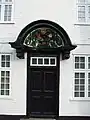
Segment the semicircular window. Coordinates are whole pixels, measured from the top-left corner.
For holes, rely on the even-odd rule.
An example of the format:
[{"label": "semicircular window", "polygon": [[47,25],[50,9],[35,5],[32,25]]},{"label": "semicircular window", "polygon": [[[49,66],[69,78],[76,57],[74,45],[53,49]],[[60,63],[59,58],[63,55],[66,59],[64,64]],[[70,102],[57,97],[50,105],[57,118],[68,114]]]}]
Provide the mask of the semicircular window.
[{"label": "semicircular window", "polygon": [[63,41],[59,34],[54,30],[49,28],[43,27],[41,28],[39,28],[34,30],[27,35],[24,41],[24,45],[29,47],[36,48],[55,48],[60,47],[64,45]]}]

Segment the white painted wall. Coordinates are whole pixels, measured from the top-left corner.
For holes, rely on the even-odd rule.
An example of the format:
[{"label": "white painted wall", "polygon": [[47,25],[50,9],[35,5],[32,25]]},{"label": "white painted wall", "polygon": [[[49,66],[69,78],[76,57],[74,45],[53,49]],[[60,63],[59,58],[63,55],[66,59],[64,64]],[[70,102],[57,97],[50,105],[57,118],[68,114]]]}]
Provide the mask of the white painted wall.
[{"label": "white painted wall", "polygon": [[26,60],[27,54],[25,54],[25,59],[19,59],[16,57],[15,50],[14,50],[10,47],[11,46],[7,44],[1,45],[0,43],[0,52],[3,53],[10,53],[11,55],[11,96],[8,97],[0,96],[0,114],[3,115],[25,115],[26,113],[26,96],[27,90],[26,92],[27,77],[26,78],[27,74],[26,76],[27,72],[27,58]]},{"label": "white painted wall", "polygon": [[60,81],[61,85],[60,86],[60,104],[59,115],[62,116],[90,116],[90,98],[86,99],[81,98],[79,99],[73,98],[73,88],[74,72],[74,65],[73,63],[74,59],[73,55],[90,55],[90,46],[88,45],[78,45],[78,47],[74,50],[71,52],[71,56],[70,59],[62,61],[61,60],[60,74],[61,74],[60,78],[61,76]]},{"label": "white painted wall", "polygon": [[54,0],[44,0],[46,1],[38,0],[39,1],[33,0],[26,0],[28,1],[22,0],[24,1],[20,0],[14,0],[14,5],[15,3],[14,10],[14,24],[0,24],[0,41],[15,41],[15,40],[22,29],[27,25],[32,22],[36,20],[43,19],[50,20],[55,22],[61,25],[67,32],[70,36],[71,37],[73,37],[73,32],[72,32],[74,28],[72,22],[73,24],[73,16],[72,18],[73,12],[74,0],[57,0],[57,2]]},{"label": "white painted wall", "polygon": [[[44,0],[46,1],[40,0],[14,0],[14,23],[12,24],[1,24],[0,22],[0,43],[5,43],[11,41],[15,41],[17,38],[20,32],[25,26],[34,21],[37,20],[43,19],[50,20],[57,23],[66,30],[66,31],[70,37],[72,43],[78,44],[78,46],[75,50],[71,52],[71,56],[69,60],[65,60],[60,62],[60,98],[59,115],[63,116],[63,115],[67,116],[80,115],[90,115],[90,111],[88,105],[89,107],[90,102],[89,100],[81,101],[76,101],[72,99],[72,92],[73,72],[73,54],[76,53],[80,54],[82,53],[89,54],[90,48],[89,43],[90,45],[90,27],[88,26],[84,26],[74,25],[75,21],[75,0],[56,0],[58,1],[52,0]],[[12,57],[12,74],[11,78],[12,82],[12,95],[10,99],[2,98],[0,96],[0,114],[22,114],[22,115],[26,114],[26,71],[27,73],[26,68],[27,68],[26,63],[26,59],[21,60],[16,58],[17,57]],[[8,52],[12,53],[12,56],[15,56],[15,52],[14,49],[10,48],[10,46],[6,44],[0,44],[0,52]]]}]

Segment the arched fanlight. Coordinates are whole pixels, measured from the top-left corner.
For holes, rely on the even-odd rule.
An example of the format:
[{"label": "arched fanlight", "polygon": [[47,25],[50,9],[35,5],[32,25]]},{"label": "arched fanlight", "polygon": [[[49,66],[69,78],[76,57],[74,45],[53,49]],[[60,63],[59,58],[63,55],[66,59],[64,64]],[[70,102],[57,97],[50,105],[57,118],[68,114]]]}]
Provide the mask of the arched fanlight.
[{"label": "arched fanlight", "polygon": [[34,48],[55,48],[59,47],[64,46],[63,40],[62,39],[58,33],[54,30],[50,28],[46,27],[41,27],[43,28],[38,28],[29,33],[26,37],[23,44],[26,46]]}]

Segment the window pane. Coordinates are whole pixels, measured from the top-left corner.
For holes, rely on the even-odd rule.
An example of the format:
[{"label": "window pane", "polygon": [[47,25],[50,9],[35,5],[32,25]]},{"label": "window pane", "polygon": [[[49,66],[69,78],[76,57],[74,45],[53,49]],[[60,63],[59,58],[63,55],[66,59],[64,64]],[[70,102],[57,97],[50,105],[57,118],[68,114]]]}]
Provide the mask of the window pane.
[{"label": "window pane", "polygon": [[9,84],[6,84],[5,87],[7,89],[9,89]]},{"label": "window pane", "polygon": [[[6,90],[9,90],[10,88],[10,71],[1,71],[1,79],[0,84],[1,82],[0,87],[1,90],[0,95],[6,95]],[[8,95],[8,94],[7,93],[7,95]]]},{"label": "window pane", "polygon": [[90,69],[90,57],[88,57],[88,69]]},{"label": "window pane", "polygon": [[79,91],[79,85],[78,85],[76,86],[75,87],[75,91]]},{"label": "window pane", "polygon": [[75,73],[75,78],[79,78],[79,73]]},{"label": "window pane", "polygon": [[88,97],[90,97],[90,92],[88,92]]},{"label": "window pane", "polygon": [[10,71],[6,71],[6,76],[10,76]]},{"label": "window pane", "polygon": [[9,95],[9,90],[6,90],[6,95]]},{"label": "window pane", "polygon": [[84,92],[80,92],[80,97],[84,97]]},{"label": "window pane", "polygon": [[85,73],[80,73],[80,78],[85,78]]},{"label": "window pane", "polygon": [[[85,91],[85,73],[75,73],[75,78],[74,91],[74,98],[75,96],[78,97],[84,97]],[[76,78],[77,78],[77,79],[76,80]]]},{"label": "window pane", "polygon": [[78,20],[84,22],[85,20],[85,6],[78,6]]},{"label": "window pane", "polygon": [[79,63],[75,63],[75,69],[79,69]]},{"label": "window pane", "polygon": [[5,71],[1,71],[1,76],[5,76]]},{"label": "window pane", "polygon": [[83,12],[85,12],[85,6],[78,6],[78,11]]},{"label": "window pane", "polygon": [[1,89],[4,89],[4,84],[1,84]]},{"label": "window pane", "polygon": [[81,69],[85,69],[85,64],[84,63],[80,63],[80,67]]},{"label": "window pane", "polygon": [[[4,67],[4,68],[1,68],[1,70],[3,69],[3,71],[1,71],[1,77],[0,77],[0,95],[9,95],[9,91],[10,91],[10,71],[9,70],[11,70],[8,67],[10,67],[10,55],[1,55],[1,67]],[[7,67],[7,68],[6,67]],[[7,90],[7,91],[6,91]]]},{"label": "window pane", "polygon": [[40,59],[39,57],[38,62],[38,64],[43,64],[43,59],[42,58]]},{"label": "window pane", "polygon": [[44,64],[49,64],[49,59],[47,58],[44,59]]},{"label": "window pane", "polygon": [[50,64],[55,64],[55,59],[51,58],[50,60]]},{"label": "window pane", "polygon": [[90,73],[88,73],[88,78],[90,78]]},{"label": "window pane", "polygon": [[32,58],[32,64],[37,64],[37,59],[36,58]]},{"label": "window pane", "polygon": [[88,84],[90,84],[90,79],[88,79]]},{"label": "window pane", "polygon": [[88,57],[88,62],[90,62],[90,57]]},{"label": "window pane", "polygon": [[83,12],[78,12],[78,18],[83,19],[85,19],[85,13]]},{"label": "window pane", "polygon": [[74,95],[74,97],[79,97],[79,92],[75,92]]},{"label": "window pane", "polygon": [[88,69],[90,69],[90,63],[88,63]]},{"label": "window pane", "polygon": [[79,62],[79,57],[75,57],[75,62]]},{"label": "window pane", "polygon": [[7,21],[8,13],[8,5],[5,5],[4,17],[4,21]]},{"label": "window pane", "polygon": [[75,84],[79,84],[79,79],[75,79]]},{"label": "window pane", "polygon": [[10,62],[6,62],[6,67],[10,67]]},{"label": "window pane", "polygon": [[6,55],[6,61],[10,61],[10,55]]},{"label": "window pane", "polygon": [[85,89],[84,85],[82,86],[80,86],[80,91],[84,91]]},{"label": "window pane", "polygon": [[1,90],[1,95],[4,95],[4,90]]},{"label": "window pane", "polygon": [[1,55],[1,60],[4,61],[5,61],[5,55]]},{"label": "window pane", "polygon": [[5,78],[3,77],[1,77],[1,84],[5,82]]},{"label": "window pane", "polygon": [[80,62],[85,62],[85,57],[80,57]]},{"label": "window pane", "polygon": [[85,79],[80,79],[80,84],[85,84]]},{"label": "window pane", "polygon": [[9,5],[8,16],[8,21],[11,21],[11,17],[12,9],[12,5]]},{"label": "window pane", "polygon": [[90,85],[88,85],[88,91],[90,91]]},{"label": "window pane", "polygon": [[5,67],[5,62],[1,62],[1,67]]},{"label": "window pane", "polygon": [[12,9],[12,5],[5,5],[4,17],[4,21],[11,21],[11,17]]},{"label": "window pane", "polygon": [[6,83],[9,83],[9,78],[6,78]]},{"label": "window pane", "polygon": [[90,6],[88,6],[88,17],[90,20]]}]

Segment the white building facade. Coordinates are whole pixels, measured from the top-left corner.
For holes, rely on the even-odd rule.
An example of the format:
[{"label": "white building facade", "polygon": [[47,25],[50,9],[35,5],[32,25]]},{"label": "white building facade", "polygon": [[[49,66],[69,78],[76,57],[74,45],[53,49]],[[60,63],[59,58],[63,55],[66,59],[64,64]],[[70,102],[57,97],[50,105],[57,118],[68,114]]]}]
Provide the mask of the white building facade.
[{"label": "white building facade", "polygon": [[41,0],[31,0],[24,1],[18,0],[0,0],[0,115],[26,116],[29,117],[49,118],[72,119],[77,118],[81,119],[90,117],[90,110],[89,106],[90,104],[90,53],[89,48],[90,50],[90,36],[89,32],[90,30],[90,0],[56,0],[58,1],[50,0],[43,1]]}]

